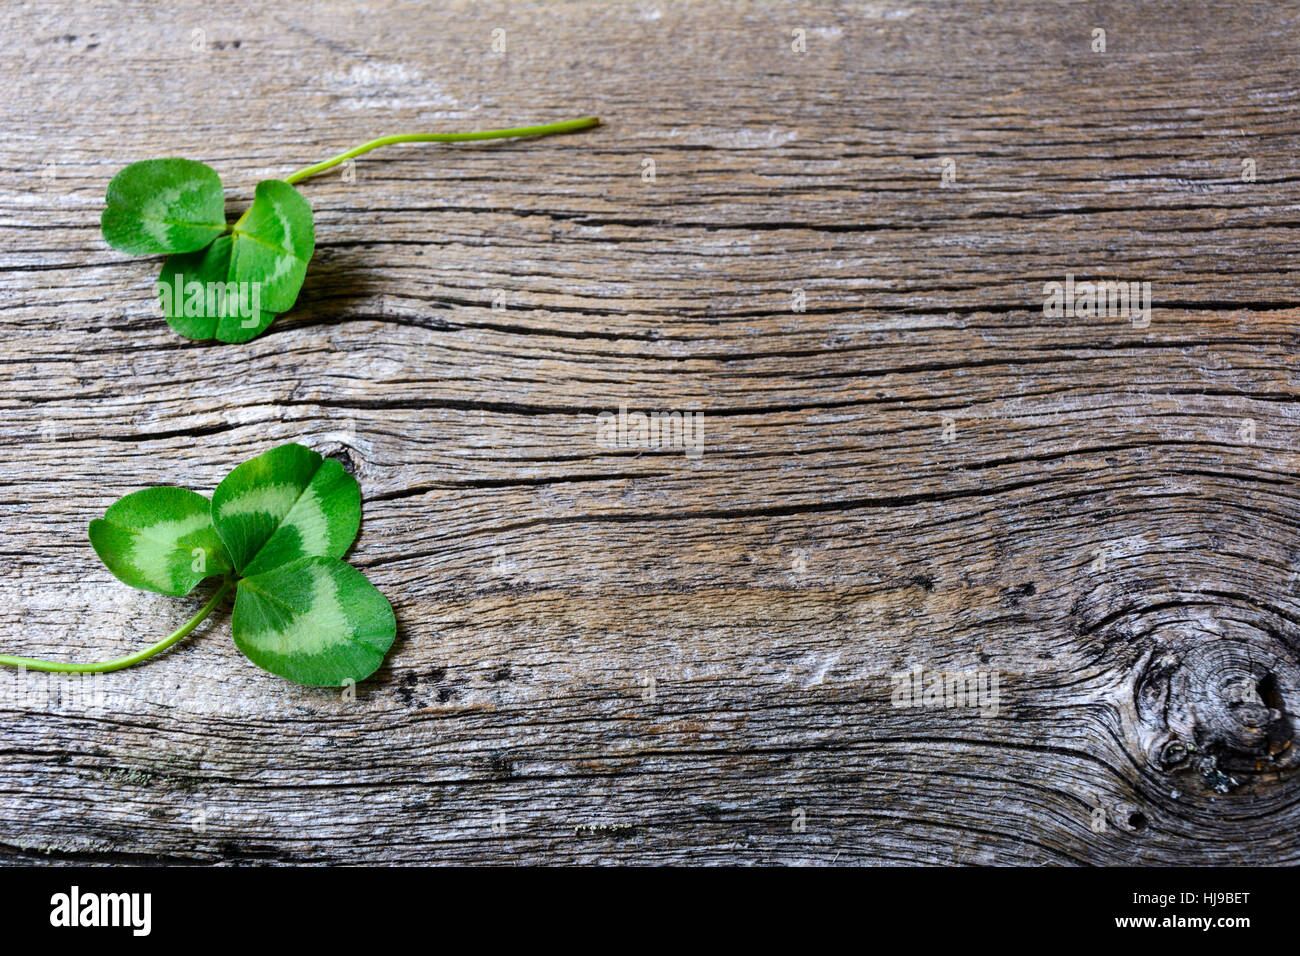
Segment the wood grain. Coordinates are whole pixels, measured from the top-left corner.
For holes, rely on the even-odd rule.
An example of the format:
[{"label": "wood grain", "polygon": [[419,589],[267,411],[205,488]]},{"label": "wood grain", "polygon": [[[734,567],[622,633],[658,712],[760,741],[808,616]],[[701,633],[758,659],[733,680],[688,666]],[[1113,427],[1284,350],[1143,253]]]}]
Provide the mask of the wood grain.
[{"label": "wood grain", "polygon": [[[1299,8],[1267,3],[702,3],[105,3],[9,3],[0,14],[0,410],[0,650],[65,659],[104,659],[167,634],[205,598],[159,598],[120,586],[94,558],[84,528],[120,495],[152,483],[211,489],[233,465],[282,441],[300,441],[341,458],[362,482],[366,517],[352,559],[393,602],[400,625],[395,652],[353,700],[277,680],[241,658],[222,614],[165,657],[85,687],[0,673],[0,859],[7,862],[612,863],[1300,863],[1294,705],[1300,700],[1295,265],[1300,245]],[[169,332],[150,293],[159,263],[113,253],[97,229],[106,182],[127,162],[167,154],[205,160],[222,174],[233,210],[249,202],[253,186],[383,133],[520,125],[592,114],[606,123],[590,133],[489,145],[393,147],[300,187],[316,209],[318,250],[299,306],[248,346],[188,343]],[[1151,321],[1044,315],[1044,284],[1070,276],[1152,283]],[[597,415],[619,410],[703,412],[704,453],[601,445]],[[999,675],[997,715],[971,707],[895,707],[892,675],[915,668]]]}]

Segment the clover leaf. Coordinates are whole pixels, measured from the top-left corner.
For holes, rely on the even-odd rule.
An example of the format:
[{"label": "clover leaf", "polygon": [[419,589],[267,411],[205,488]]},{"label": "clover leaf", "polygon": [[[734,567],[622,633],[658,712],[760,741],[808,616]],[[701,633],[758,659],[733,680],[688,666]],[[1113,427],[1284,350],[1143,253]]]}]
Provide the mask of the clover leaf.
[{"label": "clover leaf", "polygon": [[204,607],[174,634],[128,657],[96,664],[68,664],[0,654],[0,664],[67,673],[95,673],[121,669],[155,656],[184,637],[206,619],[233,587],[236,593],[231,629],[234,643],[249,660],[271,673],[310,686],[343,686],[363,679],[377,670],[396,637],[396,621],[390,604],[362,573],[340,560],[354,541],[360,525],[360,489],[355,479],[337,462],[300,445],[288,443],[237,466],[218,486],[211,501],[198,493],[175,487],[152,487],[124,496],[89,526],[92,547],[115,577],[134,587],[175,596],[187,594],[204,578],[221,574],[223,582]]},{"label": "clover leaf", "polygon": [[301,445],[289,444],[274,449],[238,466],[218,485],[212,500],[212,519],[240,574],[254,575],[310,555],[341,557],[351,545],[359,529],[361,510],[359,485],[336,459],[326,459]]},{"label": "clover leaf", "polygon": [[171,255],[163,264],[157,289],[165,318],[173,329],[188,338],[236,343],[251,340],[267,328],[278,313],[293,307],[315,247],[314,223],[310,206],[297,190],[282,181],[267,180],[257,185],[253,204],[228,235],[222,234],[203,249]]},{"label": "clover leaf", "polygon": [[230,278],[236,282],[260,283],[263,306],[270,312],[286,312],[295,303],[315,247],[314,223],[311,207],[303,196],[287,182],[268,180],[257,184],[253,204],[233,229]]},{"label": "clover leaf", "polygon": [[187,595],[200,581],[212,575],[228,573],[233,567],[228,553],[213,525],[209,499],[195,492],[175,487],[154,487],[127,495],[108,508],[103,519],[95,519],[89,525],[89,537],[95,551],[111,572],[123,582],[134,587],[172,596]]},{"label": "clover leaf", "polygon": [[236,343],[250,340],[266,329],[275,318],[274,313],[265,310],[254,299],[252,287],[229,287],[230,261],[233,242],[231,235],[222,235],[204,249],[194,252],[172,255],[165,261],[157,284],[164,316],[173,330],[188,338],[198,340],[216,339],[225,343]]},{"label": "clover leaf", "polygon": [[339,559],[312,555],[240,580],[232,618],[232,631],[235,644],[250,661],[266,670],[299,683],[317,686],[338,686],[350,679],[358,680],[376,671],[393,641],[396,629],[394,614],[388,602],[361,573]]},{"label": "clover leaf", "polygon": [[210,166],[187,159],[168,158],[138,162],[125,167],[109,183],[101,225],[104,238],[116,250],[134,254],[184,253],[202,249],[227,230],[220,178]]},{"label": "clover leaf", "polygon": [[164,316],[173,330],[188,338],[235,343],[248,341],[265,331],[277,315],[294,307],[316,245],[312,207],[292,185],[381,146],[409,142],[457,142],[543,135],[580,130],[600,124],[595,117],[544,125],[455,134],[404,134],[379,138],[299,171],[283,180],[265,180],[257,184],[251,206],[231,228],[226,224],[222,186],[217,173],[203,163],[177,158],[146,160],[124,167],[109,184],[101,226],[105,242],[119,251],[143,255],[168,254],[156,287]]}]

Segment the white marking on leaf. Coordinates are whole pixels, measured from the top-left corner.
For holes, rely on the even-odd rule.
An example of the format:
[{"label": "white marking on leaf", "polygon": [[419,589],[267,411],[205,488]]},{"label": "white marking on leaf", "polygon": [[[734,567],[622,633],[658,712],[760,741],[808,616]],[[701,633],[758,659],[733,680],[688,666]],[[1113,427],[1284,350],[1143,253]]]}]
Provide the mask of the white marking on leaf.
[{"label": "white marking on leaf", "polygon": [[299,532],[303,553],[307,555],[323,555],[329,552],[329,529],[328,518],[315,487],[309,486],[290,510],[283,523],[291,525]]},{"label": "white marking on leaf", "polygon": [[315,655],[337,645],[348,643],[353,630],[340,601],[337,582],[325,567],[313,566],[309,569],[312,580],[313,597],[310,611],[293,615],[287,623],[284,630],[267,629],[256,632],[246,638],[249,643],[265,651],[280,655]]},{"label": "white marking on leaf", "polygon": [[166,221],[170,205],[192,186],[192,183],[187,182],[169,187],[151,195],[141,210],[141,225],[151,238],[163,245],[169,244],[171,228],[175,224]]},{"label": "white marking on leaf", "polygon": [[[124,557],[145,579],[155,583],[172,584],[173,559],[179,539],[201,529],[210,523],[209,515],[197,513],[183,518],[161,520],[151,525],[139,528],[130,540],[130,547]],[[188,561],[188,551],[185,556]]]},{"label": "white marking on leaf", "polygon": [[218,509],[220,517],[224,519],[232,517],[252,515],[267,515],[278,520],[284,517],[291,509],[301,493],[301,489],[297,485],[282,483],[258,485],[247,489],[232,497],[221,502]]}]

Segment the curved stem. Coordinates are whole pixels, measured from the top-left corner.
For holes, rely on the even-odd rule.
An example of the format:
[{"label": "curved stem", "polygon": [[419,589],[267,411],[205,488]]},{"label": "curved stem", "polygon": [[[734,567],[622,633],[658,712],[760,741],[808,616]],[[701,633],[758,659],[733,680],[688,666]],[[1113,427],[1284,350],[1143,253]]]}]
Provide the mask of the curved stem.
[{"label": "curved stem", "polygon": [[600,125],[599,117],[587,117],[580,119],[536,126],[462,133],[442,134],[401,134],[382,137],[363,144],[329,159],[303,169],[285,178],[285,182],[292,184],[330,169],[350,159],[382,146],[408,142],[437,142],[446,143],[545,135],[580,130]]},{"label": "curved stem", "polygon": [[64,663],[4,655],[0,655],[0,664],[37,671],[78,674],[93,673],[102,673],[119,670],[141,662],[162,652],[185,637],[210,615],[220,601],[236,582],[228,577],[205,605],[182,627],[166,638],[132,655],[101,663]]}]

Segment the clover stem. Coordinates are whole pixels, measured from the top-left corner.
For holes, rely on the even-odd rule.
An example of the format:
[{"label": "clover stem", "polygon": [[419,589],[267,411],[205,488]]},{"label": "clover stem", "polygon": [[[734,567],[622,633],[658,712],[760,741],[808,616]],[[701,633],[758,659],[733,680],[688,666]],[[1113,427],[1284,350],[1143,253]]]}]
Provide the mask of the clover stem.
[{"label": "clover stem", "polygon": [[303,169],[285,178],[285,182],[292,184],[330,169],[348,160],[377,148],[393,144],[411,142],[437,142],[446,143],[546,135],[585,129],[599,125],[599,117],[587,117],[580,119],[536,126],[462,133],[440,134],[403,134],[387,136],[370,141],[329,159]]},{"label": "clover stem", "polygon": [[36,671],[77,674],[110,672],[129,667],[161,653],[185,637],[210,615],[220,601],[237,582],[232,578],[227,578],[210,599],[194,616],[179,629],[164,639],[132,655],[101,663],[64,663],[4,655],[0,655],[0,665],[25,668]]}]

